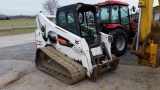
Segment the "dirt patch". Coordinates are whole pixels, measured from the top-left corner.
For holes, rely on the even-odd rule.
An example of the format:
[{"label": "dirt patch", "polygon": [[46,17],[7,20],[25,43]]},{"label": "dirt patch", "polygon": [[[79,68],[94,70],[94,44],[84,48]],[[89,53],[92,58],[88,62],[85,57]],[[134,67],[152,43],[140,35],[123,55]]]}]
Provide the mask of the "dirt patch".
[{"label": "dirt patch", "polygon": [[11,73],[5,74],[2,78],[1,76],[0,81],[4,81],[0,83],[0,89],[12,86],[13,85],[24,76],[26,75],[25,71],[19,71],[21,72],[17,72],[16,74]]},{"label": "dirt patch", "polygon": [[18,81],[26,75],[32,72],[33,71],[32,68],[34,68],[33,62],[29,61],[12,60],[1,60],[0,67],[1,68],[0,71],[0,89],[8,88],[15,85]]}]

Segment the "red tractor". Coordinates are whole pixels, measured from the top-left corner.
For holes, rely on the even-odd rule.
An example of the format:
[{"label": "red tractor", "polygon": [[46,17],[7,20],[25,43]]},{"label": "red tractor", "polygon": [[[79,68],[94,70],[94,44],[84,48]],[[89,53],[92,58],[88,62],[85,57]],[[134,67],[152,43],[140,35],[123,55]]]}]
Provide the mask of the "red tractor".
[{"label": "red tractor", "polygon": [[99,6],[99,10],[97,14],[99,22],[99,25],[102,32],[109,34],[111,34],[113,37],[112,49],[112,53],[117,54],[115,55],[119,56],[123,55],[126,51],[128,42],[132,42],[133,39],[136,33],[137,21],[136,23],[134,19],[133,22],[130,18],[129,9],[129,4],[124,2],[113,0],[108,0],[110,1],[101,2],[97,4]]}]

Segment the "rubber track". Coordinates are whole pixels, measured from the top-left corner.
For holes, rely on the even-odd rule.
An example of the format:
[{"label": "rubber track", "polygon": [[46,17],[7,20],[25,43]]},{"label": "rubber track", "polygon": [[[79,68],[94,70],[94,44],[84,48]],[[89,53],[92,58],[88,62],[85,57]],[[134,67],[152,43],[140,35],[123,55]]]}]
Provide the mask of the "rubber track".
[{"label": "rubber track", "polygon": [[[42,71],[58,79],[67,84],[73,84],[83,79],[86,75],[86,67],[85,69],[82,65],[71,59],[54,48],[50,46],[49,46],[47,47],[46,47],[38,49],[41,52],[37,52],[36,55],[37,55],[36,57],[36,61],[35,63],[37,68]],[[47,59],[51,60],[53,60],[48,62]],[[45,57],[43,57],[43,54],[45,54]]]}]

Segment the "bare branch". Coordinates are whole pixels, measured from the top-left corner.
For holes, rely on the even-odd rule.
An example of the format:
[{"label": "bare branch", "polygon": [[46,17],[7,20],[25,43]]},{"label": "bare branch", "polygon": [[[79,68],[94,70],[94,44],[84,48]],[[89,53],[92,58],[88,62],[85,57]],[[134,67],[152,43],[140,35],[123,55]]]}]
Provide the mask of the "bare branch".
[{"label": "bare branch", "polygon": [[49,14],[54,15],[55,15],[55,13],[58,7],[60,7],[59,3],[58,5],[58,0],[47,0],[43,5],[43,7]]}]

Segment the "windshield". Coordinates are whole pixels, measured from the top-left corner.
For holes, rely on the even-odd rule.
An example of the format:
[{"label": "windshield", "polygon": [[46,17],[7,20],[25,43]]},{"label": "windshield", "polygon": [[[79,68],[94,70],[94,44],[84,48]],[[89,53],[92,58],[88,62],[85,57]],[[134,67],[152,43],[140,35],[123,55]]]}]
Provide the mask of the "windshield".
[{"label": "windshield", "polygon": [[130,19],[129,21],[129,15],[128,10],[129,10],[128,6],[120,6],[121,18],[121,24],[129,24]]},{"label": "windshield", "polygon": [[111,23],[120,23],[119,12],[119,6],[117,5],[112,5],[111,8],[111,12],[110,10],[111,14],[110,17],[111,15]]},{"label": "windshield", "polygon": [[78,35],[78,32],[76,28],[76,23],[74,18],[74,14],[73,10],[68,10],[64,11],[60,11],[58,15],[58,21],[61,21],[59,22],[59,26],[60,26],[64,28],[70,32],[74,34]]},{"label": "windshield", "polygon": [[[128,6],[115,5],[111,5],[109,6],[104,6],[100,7],[99,11],[98,12],[97,16],[99,20],[99,23],[115,23],[128,24],[129,23],[128,8],[129,10]],[[121,23],[120,21],[121,19]]]},{"label": "windshield", "polygon": [[96,16],[99,17],[100,21],[100,23],[120,23],[119,14],[119,6],[117,5],[114,5],[110,6],[106,6],[100,7],[100,11],[98,13],[100,14]]},{"label": "windshield", "polygon": [[89,11],[85,11],[87,12],[80,12],[78,17],[79,17],[80,28],[81,32],[80,30],[81,34],[81,36],[86,39],[87,43],[91,44],[96,42],[97,38],[96,40],[97,36],[96,29],[94,16],[93,12]]},{"label": "windshield", "polygon": [[100,13],[98,17],[99,17],[100,21],[100,22],[105,23],[107,23],[109,19],[109,7],[107,6],[103,6],[105,7],[102,7],[98,10],[100,10],[99,13]]}]

